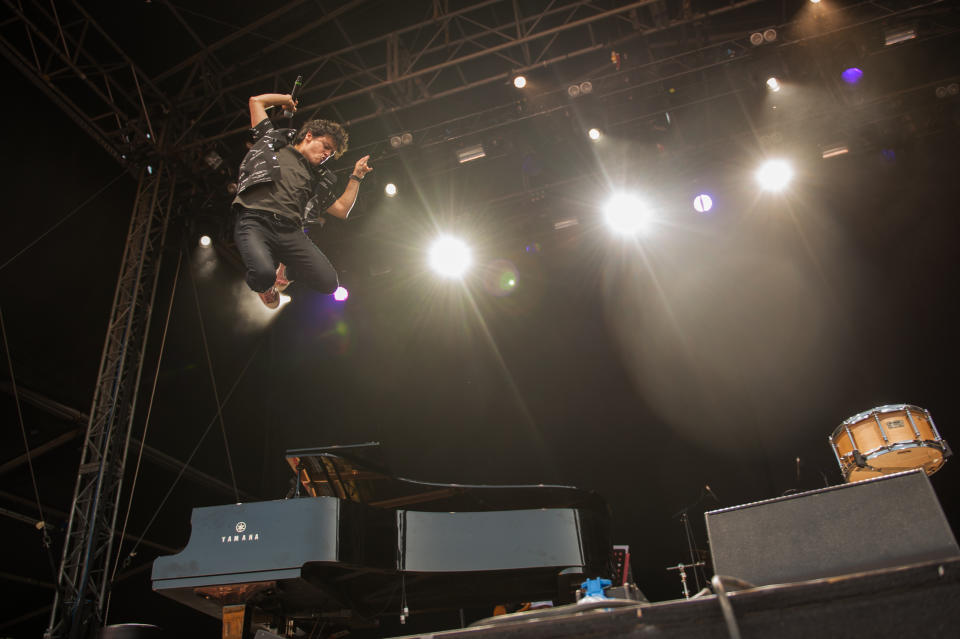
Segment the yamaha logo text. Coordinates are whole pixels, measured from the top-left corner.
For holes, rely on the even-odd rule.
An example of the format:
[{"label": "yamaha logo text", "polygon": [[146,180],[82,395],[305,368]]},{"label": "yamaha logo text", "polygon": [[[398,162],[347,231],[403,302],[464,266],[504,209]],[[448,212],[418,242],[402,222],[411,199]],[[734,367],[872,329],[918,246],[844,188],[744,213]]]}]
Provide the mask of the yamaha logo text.
[{"label": "yamaha logo text", "polygon": [[234,525],[235,534],[230,534],[221,536],[221,543],[234,543],[260,541],[259,532],[247,532],[247,526],[246,522],[240,521]]}]

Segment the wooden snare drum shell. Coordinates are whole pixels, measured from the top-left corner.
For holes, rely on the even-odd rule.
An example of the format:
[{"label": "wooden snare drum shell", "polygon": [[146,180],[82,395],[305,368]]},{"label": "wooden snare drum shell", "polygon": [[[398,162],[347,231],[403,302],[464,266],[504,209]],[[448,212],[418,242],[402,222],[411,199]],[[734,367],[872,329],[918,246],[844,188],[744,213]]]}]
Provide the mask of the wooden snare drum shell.
[{"label": "wooden snare drum shell", "polygon": [[852,417],[844,421],[833,433],[830,442],[847,483],[917,468],[923,468],[928,476],[943,466],[945,445],[935,427],[928,411],[916,406],[903,404],[878,407]]}]

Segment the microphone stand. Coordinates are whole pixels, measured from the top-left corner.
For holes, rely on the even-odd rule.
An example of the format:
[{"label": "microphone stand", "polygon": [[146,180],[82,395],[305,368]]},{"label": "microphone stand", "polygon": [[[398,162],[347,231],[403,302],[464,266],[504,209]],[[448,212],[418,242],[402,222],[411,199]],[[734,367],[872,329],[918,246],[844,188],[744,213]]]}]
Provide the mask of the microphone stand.
[{"label": "microphone stand", "polygon": [[[687,589],[686,576],[683,568],[689,567],[693,569],[694,579],[698,593],[701,589],[700,580],[700,570],[697,568],[704,565],[704,561],[698,561],[688,514],[689,510],[701,504],[707,494],[706,490],[701,488],[700,494],[695,501],[685,506],[670,518],[680,518],[683,525],[690,558],[690,563],[687,565],[679,564],[675,567],[668,567],[667,570],[679,569],[681,573],[681,579],[685,597],[689,597],[689,593]],[[705,576],[703,581],[707,582]]]}]

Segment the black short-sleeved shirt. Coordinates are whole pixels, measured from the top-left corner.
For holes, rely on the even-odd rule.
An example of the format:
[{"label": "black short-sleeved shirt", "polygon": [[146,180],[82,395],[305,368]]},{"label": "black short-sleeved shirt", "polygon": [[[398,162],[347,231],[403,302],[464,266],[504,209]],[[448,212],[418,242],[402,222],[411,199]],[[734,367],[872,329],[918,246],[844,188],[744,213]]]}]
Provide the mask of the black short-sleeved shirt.
[{"label": "black short-sleeved shirt", "polygon": [[303,224],[303,214],[307,203],[314,194],[314,188],[319,178],[319,173],[293,146],[286,146],[276,151],[281,175],[281,180],[255,184],[237,195],[234,202],[246,208],[277,213],[299,224]]}]

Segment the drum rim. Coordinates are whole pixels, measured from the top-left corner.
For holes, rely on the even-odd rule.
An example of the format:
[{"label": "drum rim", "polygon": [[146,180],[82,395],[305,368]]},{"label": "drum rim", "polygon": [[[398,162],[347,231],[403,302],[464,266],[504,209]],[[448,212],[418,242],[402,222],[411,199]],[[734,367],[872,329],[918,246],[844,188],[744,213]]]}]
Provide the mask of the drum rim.
[{"label": "drum rim", "polygon": [[842,427],[858,423],[874,415],[903,411],[914,409],[925,416],[929,418],[929,411],[921,407],[910,404],[890,404],[880,406],[864,411],[846,419],[835,429],[834,434]]}]

